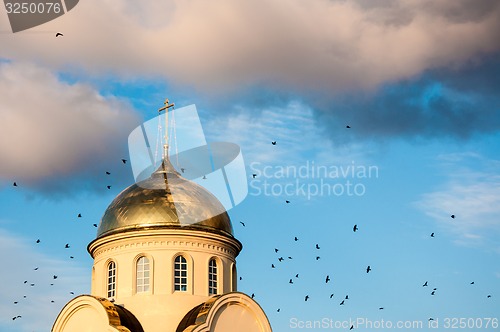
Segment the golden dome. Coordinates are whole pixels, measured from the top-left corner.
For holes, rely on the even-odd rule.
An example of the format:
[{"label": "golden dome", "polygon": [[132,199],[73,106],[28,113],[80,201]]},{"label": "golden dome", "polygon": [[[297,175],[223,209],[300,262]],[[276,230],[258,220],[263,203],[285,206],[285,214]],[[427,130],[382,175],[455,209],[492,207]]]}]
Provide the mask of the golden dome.
[{"label": "golden dome", "polygon": [[211,193],[201,186],[182,177],[168,161],[162,163],[162,166],[147,179],[132,185],[121,192],[108,207],[101,220],[97,233],[97,238],[112,234],[135,230],[157,228],[168,228],[185,227],[191,229],[200,229],[224,234],[232,237],[233,233],[229,216],[220,202]]}]

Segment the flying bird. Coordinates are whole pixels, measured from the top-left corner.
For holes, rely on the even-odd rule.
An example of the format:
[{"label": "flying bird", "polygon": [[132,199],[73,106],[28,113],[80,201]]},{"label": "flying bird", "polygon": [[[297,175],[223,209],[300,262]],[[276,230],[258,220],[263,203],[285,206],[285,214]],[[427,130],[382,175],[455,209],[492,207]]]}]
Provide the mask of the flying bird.
[{"label": "flying bird", "polygon": [[106,171],[106,174],[108,175],[112,174],[108,171]]},{"label": "flying bird", "polygon": [[330,296],[330,299],[333,298],[334,294],[333,292]]},{"label": "flying bird", "polygon": [[474,285],[474,281],[473,281],[469,284]]},{"label": "flying bird", "polygon": [[255,178],[256,178],[257,174],[252,174],[252,177]]},{"label": "flying bird", "polygon": [[353,232],[356,232],[358,229],[357,224],[355,224],[353,228]]},{"label": "flying bird", "polygon": [[454,213],[453,215],[452,213],[451,218],[454,219],[455,217]]},{"label": "flying bird", "polygon": [[293,284],[293,280],[291,278],[289,281],[290,284]]},{"label": "flying bird", "polygon": [[273,250],[275,250],[275,254],[276,253],[280,250],[276,248]]},{"label": "flying bird", "polygon": [[106,189],[111,189],[111,186],[109,185],[105,186],[108,188]]},{"label": "flying bird", "polygon": [[289,260],[294,259],[290,256],[288,256],[288,259],[291,259]]},{"label": "flying bird", "polygon": [[94,223],[93,225],[94,227],[98,227],[98,225]]},{"label": "flying bird", "polygon": [[53,275],[53,279],[57,279],[59,277],[57,275]]},{"label": "flying bird", "polygon": [[241,223],[243,227],[245,227],[245,223],[240,221],[240,225]]},{"label": "flying bird", "polygon": [[342,300],[339,305],[344,305],[345,300]]},{"label": "flying bird", "polygon": [[328,276],[327,274],[325,281],[325,283],[328,283],[330,280],[329,274]]},{"label": "flying bird", "polygon": [[354,329],[354,325],[351,325],[350,330],[353,330]]},{"label": "flying bird", "polygon": [[305,301],[306,301],[310,298],[309,297],[307,294],[305,297]]},{"label": "flying bird", "polygon": [[203,179],[207,179],[206,175],[205,175],[201,178]]},{"label": "flying bird", "polygon": [[291,202],[288,200],[284,201],[288,204]]},{"label": "flying bird", "polygon": [[14,181],[13,186],[16,187],[18,186],[16,181],[15,183]]},{"label": "flying bird", "polygon": [[298,241],[299,239],[296,237],[294,237],[294,241]]},{"label": "flying bird", "polygon": [[435,232],[431,233],[430,237],[434,237],[434,233]]},{"label": "flying bird", "polygon": [[82,217],[81,213],[79,213],[77,217],[80,218]]},{"label": "flying bird", "polygon": [[346,128],[348,129],[352,128],[348,125],[346,125]]},{"label": "flying bird", "polygon": [[35,270],[36,271],[40,268],[37,267],[33,269]]},{"label": "flying bird", "polygon": [[125,159],[121,159],[122,163],[125,164],[126,164],[127,160]]},{"label": "flying bird", "polygon": [[345,297],[345,300],[348,300],[349,298],[347,294]]},{"label": "flying bird", "polygon": [[55,36],[57,37],[62,36],[63,36],[63,34],[59,32],[57,32]]},{"label": "flying bird", "polygon": [[435,292],[434,289],[431,293],[431,295],[435,295]]},{"label": "flying bird", "polygon": [[73,259],[74,259],[74,256],[71,256],[68,258]]},{"label": "flying bird", "polygon": [[423,284],[423,288],[424,287],[428,286],[428,281],[427,281]]},{"label": "flying bird", "polygon": [[280,312],[280,309],[278,307],[277,312]]},{"label": "flying bird", "polygon": [[41,242],[40,239],[37,239],[36,242],[37,244]]},{"label": "flying bird", "polygon": [[271,267],[274,268],[275,268],[274,264],[272,264]]},{"label": "flying bird", "polygon": [[320,256],[316,256],[316,260],[319,260],[320,258]]},{"label": "flying bird", "polygon": [[283,257],[279,257],[278,259],[280,262],[284,260],[284,258]]},{"label": "flying bird", "polygon": [[379,307],[379,310],[383,310],[385,308],[383,307]]},{"label": "flying bird", "polygon": [[487,295],[487,298],[491,298],[491,295]]},{"label": "flying bird", "polygon": [[366,269],[366,273],[369,273],[371,271],[371,267],[368,265]]},{"label": "flying bird", "polygon": [[70,246],[71,245],[67,244],[65,246],[66,250],[68,248],[70,248]]},{"label": "flying bird", "polygon": [[184,173],[185,172],[185,168],[181,168],[181,172]]},{"label": "flying bird", "polygon": [[252,300],[255,296],[254,293],[252,293],[251,296]]},{"label": "flying bird", "polygon": [[315,247],[317,248],[315,249],[320,249],[319,245],[317,243]]},{"label": "flying bird", "polygon": [[299,278],[299,274],[296,274],[295,277],[298,278]]},{"label": "flying bird", "polygon": [[276,141],[272,141],[271,143],[272,145],[276,145]]}]

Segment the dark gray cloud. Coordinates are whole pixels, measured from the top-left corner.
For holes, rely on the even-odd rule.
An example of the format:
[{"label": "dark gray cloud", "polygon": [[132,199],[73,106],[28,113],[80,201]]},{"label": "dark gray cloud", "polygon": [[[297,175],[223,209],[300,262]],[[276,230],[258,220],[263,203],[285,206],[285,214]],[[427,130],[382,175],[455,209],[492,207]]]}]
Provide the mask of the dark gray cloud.
[{"label": "dark gray cloud", "polygon": [[324,124],[331,136],[338,139],[346,134],[342,129],[348,124],[353,128],[348,134],[360,138],[384,138],[391,137],[414,138],[441,138],[446,137],[466,139],[476,134],[499,132],[500,125],[500,61],[498,56],[489,56],[481,60],[472,61],[463,67],[430,70],[416,78],[385,85],[376,91],[368,93],[360,91],[328,98],[324,96],[313,101],[319,122]]}]

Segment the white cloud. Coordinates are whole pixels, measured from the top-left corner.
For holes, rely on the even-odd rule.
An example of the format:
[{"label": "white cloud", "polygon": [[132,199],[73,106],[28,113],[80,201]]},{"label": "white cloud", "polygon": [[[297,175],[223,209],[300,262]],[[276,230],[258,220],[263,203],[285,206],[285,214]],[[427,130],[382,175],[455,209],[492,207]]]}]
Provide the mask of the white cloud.
[{"label": "white cloud", "polygon": [[[440,160],[445,161],[442,165],[448,175],[448,181],[438,190],[423,195],[415,205],[445,229],[456,237],[456,242],[460,244],[472,245],[498,246],[497,238],[500,233],[500,175],[498,171],[499,161],[486,159],[476,153],[466,153],[440,156]],[[456,218],[451,218],[452,213]]]},{"label": "white cloud", "polygon": [[[407,78],[433,68],[452,65],[458,66],[477,56],[500,49],[497,32],[500,28],[500,4],[488,0],[480,4],[466,0],[447,2],[404,0],[395,2],[339,1],[316,0],[312,1],[277,1],[265,0],[245,1],[222,0],[207,2],[202,0],[140,1],[103,0],[97,4],[83,0],[69,13],[34,30],[12,35],[2,33],[0,57],[41,61],[59,69],[73,65],[96,74],[113,72],[122,75],[152,75],[166,77],[172,82],[193,86],[204,91],[228,91],[249,86],[269,85],[279,89],[306,89],[330,94],[339,89],[363,87],[370,88],[386,82]],[[0,24],[0,30],[10,30],[5,18]],[[54,32],[62,30],[65,38],[54,38]],[[48,31],[48,33],[33,33],[33,31]]]},{"label": "white cloud", "polygon": [[82,177],[86,177],[96,169],[104,174],[104,165],[113,159],[119,160],[123,154],[127,135],[138,120],[131,108],[125,103],[115,98],[102,96],[90,86],[78,83],[70,84],[62,81],[48,70],[34,64],[13,62],[0,64],[0,180],[18,181],[24,185],[31,185],[42,179],[63,179],[71,181],[71,177],[78,173]]},{"label": "white cloud", "polygon": [[[49,331],[55,319],[62,308],[71,298],[84,292],[88,294],[90,286],[90,272],[72,263],[56,259],[34,250],[24,239],[0,229],[0,251],[4,253],[2,259],[3,271],[0,275],[1,294],[0,301],[0,330],[16,332],[41,331]],[[15,320],[11,319],[19,315],[23,316]],[[38,267],[38,271],[34,271],[34,267]],[[54,280],[53,275],[59,277]],[[74,291],[75,295],[69,294]]]}]

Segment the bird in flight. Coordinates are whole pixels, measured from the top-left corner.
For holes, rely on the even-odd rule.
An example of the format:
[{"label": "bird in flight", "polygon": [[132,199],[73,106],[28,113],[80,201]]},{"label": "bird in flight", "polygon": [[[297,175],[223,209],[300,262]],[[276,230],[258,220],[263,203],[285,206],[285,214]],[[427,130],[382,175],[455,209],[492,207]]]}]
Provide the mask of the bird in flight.
[{"label": "bird in flight", "polygon": [[106,171],[106,174],[108,175],[112,174],[108,171]]},{"label": "bird in flight", "polygon": [[350,330],[353,330],[354,329],[354,325],[351,325]]},{"label": "bird in flight", "polygon": [[491,295],[487,295],[487,298],[491,298]]},{"label": "bird in flight", "polygon": [[80,218],[82,217],[81,213],[79,213],[77,217]]},{"label": "bird in flight", "polygon": [[474,285],[474,281],[473,281],[469,284]]},{"label": "bird in flight", "polygon": [[353,228],[353,232],[356,232],[359,228],[358,229],[357,224],[355,224]]},{"label": "bird in flight", "polygon": [[279,257],[278,259],[280,262],[284,260],[284,258],[283,257]]},{"label": "bird in flight", "polygon": [[122,163],[125,164],[126,164],[127,160],[125,159],[121,159]]},{"label": "bird in flight", "polygon": [[252,177],[255,178],[256,178],[257,174],[252,174]]},{"label": "bird in flight", "polygon": [[57,37],[62,36],[63,36],[63,34],[59,32],[57,32],[55,36]]},{"label": "bird in flight", "polygon": [[296,274],[295,277],[298,278],[299,278],[299,274]]},{"label": "bird in flight", "polygon": [[342,300],[339,305],[344,305],[345,300]]},{"label": "bird in flight", "polygon": [[278,307],[277,312],[280,312],[280,309]]},{"label": "bird in flight", "polygon": [[71,245],[67,244],[65,246],[66,250],[68,248],[70,248],[70,246]]},{"label": "bird in flight", "polygon": [[431,293],[431,295],[435,295],[435,291],[434,289]]},{"label": "bird in flight", "polygon": [[274,264],[272,264],[271,267],[274,268],[275,268]]},{"label": "bird in flight", "polygon": [[333,298],[334,294],[333,292],[330,296],[330,299]]},{"label": "bird in flight", "polygon": [[379,310],[383,310],[385,308],[383,307],[379,307]]},{"label": "bird in flight", "polygon": [[185,168],[181,168],[181,172],[184,173],[185,172]]},{"label": "bird in flight", "polygon": [[347,294],[345,297],[345,300],[348,300],[349,298]]},{"label": "bird in flight", "polygon": [[111,186],[109,185],[105,186],[108,188],[106,189],[111,189]]},{"label": "bird in flight", "polygon": [[330,280],[329,274],[328,276],[327,274],[325,281],[325,283],[328,283]]},{"label": "bird in flight", "polygon": [[53,275],[53,279],[57,279],[59,277],[57,275]]},{"label": "bird in flight", "polygon": [[316,260],[319,260],[320,258],[320,256],[316,256]]},{"label": "bird in flight", "polygon": [[240,221],[240,223],[241,223],[243,227],[245,227],[245,223]]},{"label": "bird in flight", "polygon": [[94,227],[98,227],[98,225],[94,223],[93,225]]},{"label": "bird in flight", "polygon": [[255,294],[253,292],[251,295],[252,300],[255,296]]},{"label": "bird in flight", "polygon": [[428,281],[427,281],[423,284],[423,288],[424,287],[428,286]]},{"label": "bird in flight", "polygon": [[273,250],[275,250],[275,254],[276,253],[280,250],[276,248]]},{"label": "bird in flight", "polygon": [[366,269],[366,273],[369,273],[371,271],[371,267],[368,265]]},{"label": "bird in flight", "polygon": [[293,280],[291,279],[289,279],[289,283],[292,284],[293,284]]},{"label": "bird in flight", "polygon": [[433,233],[431,233],[430,237],[434,237],[434,233],[435,235],[434,231]]},{"label": "bird in flight", "polygon": [[298,241],[299,239],[296,237],[294,237],[294,241]]},{"label": "bird in flight", "polygon": [[309,297],[307,294],[305,297],[305,301],[306,301],[310,298]]},{"label": "bird in flight", "polygon": [[315,249],[320,249],[319,245],[317,243],[315,247],[317,248]]},{"label": "bird in flight", "polygon": [[294,259],[290,256],[288,256],[288,259],[291,259],[289,260]]},{"label": "bird in flight", "polygon": [[348,125],[346,125],[346,128],[348,129],[352,128]]},{"label": "bird in flight", "polygon": [[16,187],[18,186],[16,181],[15,183],[14,181],[13,186]]},{"label": "bird in flight", "polygon": [[453,214],[450,216],[453,220],[455,217],[455,215]]},{"label": "bird in flight", "polygon": [[33,269],[35,270],[36,271],[40,268],[37,267]]},{"label": "bird in flight", "polygon": [[40,239],[37,239],[36,244],[37,242],[37,244],[41,242]]},{"label": "bird in flight", "polygon": [[288,200],[284,201],[288,204],[291,202]]},{"label": "bird in flight", "polygon": [[271,143],[272,145],[276,145],[276,141],[272,141]]}]

